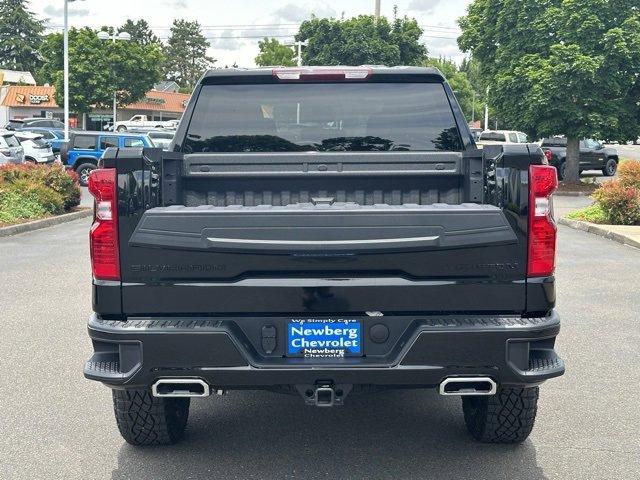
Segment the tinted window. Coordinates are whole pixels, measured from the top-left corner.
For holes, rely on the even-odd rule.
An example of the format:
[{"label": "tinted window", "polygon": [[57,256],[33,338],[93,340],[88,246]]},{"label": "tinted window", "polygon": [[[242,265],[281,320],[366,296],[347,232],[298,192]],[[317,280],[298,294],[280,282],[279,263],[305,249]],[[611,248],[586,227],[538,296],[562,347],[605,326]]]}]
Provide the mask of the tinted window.
[{"label": "tinted window", "polygon": [[554,147],[565,147],[567,146],[567,142],[566,138],[547,138],[549,139],[544,139],[542,143],[542,146]]},{"label": "tinted window", "polygon": [[7,135],[2,137],[1,137],[6,147],[19,147],[20,143],[16,137],[12,135]]},{"label": "tinted window", "polygon": [[15,120],[11,120],[7,125],[7,128],[11,129],[15,129],[24,127],[24,123],[20,121]]},{"label": "tinted window", "polygon": [[106,150],[107,148],[114,147],[119,147],[119,141],[118,137],[101,137],[100,144],[100,149],[102,150]]},{"label": "tinted window", "polygon": [[595,140],[591,139],[587,139],[583,141],[585,142],[586,148],[591,149],[597,149],[600,147],[600,143]]},{"label": "tinted window", "polygon": [[512,132],[513,133],[509,133],[509,141],[513,143],[518,143],[518,138],[517,134]]},{"label": "tinted window", "polygon": [[323,151],[379,151],[402,150],[425,151],[442,150],[461,151],[461,139],[442,84],[406,83],[307,84],[214,85],[204,86],[199,96],[183,149],[186,153],[199,152]]},{"label": "tinted window", "polygon": [[145,145],[144,141],[142,139],[138,138],[125,138],[124,141],[124,146],[127,147],[144,147]]},{"label": "tinted window", "polygon": [[504,133],[490,132],[483,132],[480,137],[481,142],[482,141],[491,141],[506,142],[506,138]]},{"label": "tinted window", "polygon": [[73,147],[75,149],[83,149],[92,150],[96,149],[97,137],[93,136],[83,135],[79,135],[74,138]]}]

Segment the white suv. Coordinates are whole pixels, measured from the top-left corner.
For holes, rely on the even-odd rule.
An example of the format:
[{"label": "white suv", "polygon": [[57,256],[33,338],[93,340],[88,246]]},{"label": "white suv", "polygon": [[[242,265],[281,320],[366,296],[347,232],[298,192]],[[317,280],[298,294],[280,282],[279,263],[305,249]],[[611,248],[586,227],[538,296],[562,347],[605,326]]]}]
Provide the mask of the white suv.
[{"label": "white suv", "polygon": [[43,135],[24,131],[16,131],[15,135],[21,143],[24,150],[24,154],[25,160],[31,162],[39,164],[49,164],[54,162],[57,157],[53,152],[51,146],[44,140]]},{"label": "white suv", "polygon": [[20,164],[24,162],[24,150],[19,140],[18,140],[13,132],[5,130],[0,130],[0,165],[7,164]]}]

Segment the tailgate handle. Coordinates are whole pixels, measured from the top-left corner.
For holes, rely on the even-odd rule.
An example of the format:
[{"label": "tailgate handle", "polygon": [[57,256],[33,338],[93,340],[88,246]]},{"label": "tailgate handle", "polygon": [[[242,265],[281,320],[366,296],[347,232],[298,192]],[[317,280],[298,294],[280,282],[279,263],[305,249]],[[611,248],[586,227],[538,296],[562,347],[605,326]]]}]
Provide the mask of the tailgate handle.
[{"label": "tailgate handle", "polygon": [[314,206],[315,205],[332,205],[335,201],[335,197],[312,197],[311,200]]},{"label": "tailgate handle", "polygon": [[441,236],[440,235],[430,236],[403,238],[336,240],[302,240],[266,239],[254,239],[207,237],[208,247],[229,251],[254,251],[263,253],[270,251],[284,253],[299,251],[346,251],[350,253],[386,251],[396,250],[403,251],[410,249],[419,249],[427,247],[438,247]]}]

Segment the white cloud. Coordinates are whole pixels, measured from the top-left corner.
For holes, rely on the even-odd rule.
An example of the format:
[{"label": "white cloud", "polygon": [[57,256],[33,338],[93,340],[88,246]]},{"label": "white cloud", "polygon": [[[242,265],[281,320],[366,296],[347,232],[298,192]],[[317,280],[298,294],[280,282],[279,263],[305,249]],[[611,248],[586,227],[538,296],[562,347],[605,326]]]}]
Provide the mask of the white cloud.
[{"label": "white cloud", "polygon": [[313,15],[319,18],[332,17],[336,17],[336,11],[331,6],[324,2],[319,2],[301,4],[297,3],[290,3],[283,6],[274,11],[273,16],[285,22],[298,23],[308,19]]},{"label": "white cloud", "polygon": [[437,7],[438,7],[442,0],[412,0],[409,5],[408,10],[410,10],[418,12],[433,13]]},{"label": "white cloud", "polygon": [[[64,13],[64,6],[57,6],[49,4],[44,7],[43,12],[47,15],[51,17],[62,17]],[[68,11],[69,17],[87,17],[90,13],[89,9],[85,8],[73,8],[71,3]]]}]

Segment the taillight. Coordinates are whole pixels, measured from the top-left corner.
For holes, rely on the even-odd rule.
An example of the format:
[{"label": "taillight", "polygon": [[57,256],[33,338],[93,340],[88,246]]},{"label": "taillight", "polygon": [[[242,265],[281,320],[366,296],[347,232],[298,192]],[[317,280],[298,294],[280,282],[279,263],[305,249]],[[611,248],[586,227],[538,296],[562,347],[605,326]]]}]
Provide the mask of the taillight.
[{"label": "taillight", "polygon": [[549,150],[544,150],[544,154],[548,162],[552,162],[553,158],[553,152]]},{"label": "taillight", "polygon": [[88,184],[89,191],[95,198],[94,222],[90,231],[90,248],[93,274],[94,278],[101,280],[120,280],[119,252],[117,218],[116,169],[109,168],[105,169],[97,169],[91,172]]},{"label": "taillight", "polygon": [[557,171],[554,167],[543,165],[531,165],[529,171],[529,230],[528,263],[527,273],[529,277],[537,277],[553,275],[555,268],[556,243],[557,231],[551,206],[551,196],[558,187]]},{"label": "taillight", "polygon": [[366,79],[371,75],[372,71],[369,67],[301,67],[295,68],[277,68],[272,70],[272,75],[282,81],[323,81],[362,80]]}]

